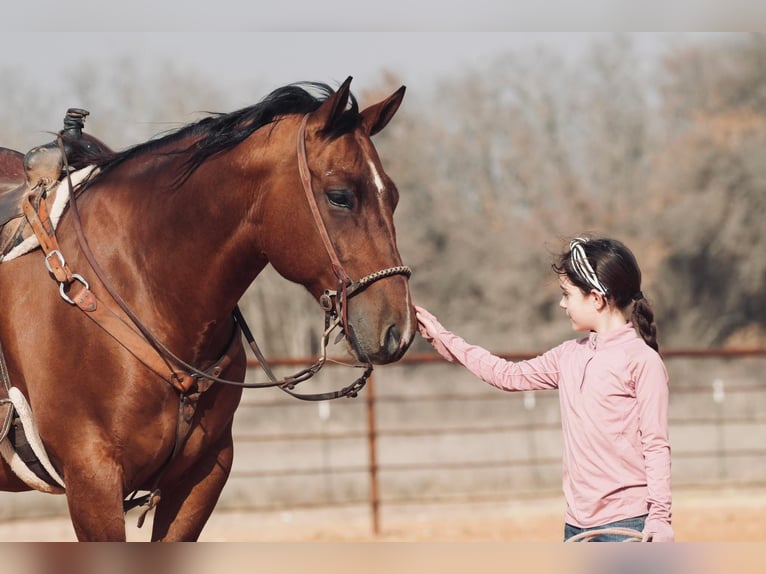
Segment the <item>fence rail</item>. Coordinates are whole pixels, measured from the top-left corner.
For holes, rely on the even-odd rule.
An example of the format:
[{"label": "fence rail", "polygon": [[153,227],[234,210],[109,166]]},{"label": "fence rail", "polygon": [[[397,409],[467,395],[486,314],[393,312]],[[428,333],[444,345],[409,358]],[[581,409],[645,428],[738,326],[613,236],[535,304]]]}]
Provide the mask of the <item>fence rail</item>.
[{"label": "fence rail", "polygon": [[[365,389],[354,399],[316,403],[297,400],[275,389],[252,389],[245,391],[234,421],[235,456],[233,470],[218,505],[219,510],[262,512],[354,507],[368,510],[371,531],[377,536],[385,509],[412,505],[424,510],[448,503],[498,503],[561,494],[561,437],[558,394],[545,391],[506,393],[477,381],[467,370],[451,365],[432,353],[410,353],[398,363],[377,368]],[[670,416],[674,488],[766,487],[766,349],[680,349],[662,351],[671,379]],[[0,519],[66,514],[65,499],[31,492],[30,497],[8,493],[0,506]],[[316,378],[307,383],[313,392],[337,388],[350,378],[349,370],[329,362]],[[313,363],[313,358],[270,359],[273,368],[288,371]],[[253,360],[247,373],[249,382],[265,378]],[[502,354],[511,361],[537,355],[531,352]]]},{"label": "fence rail", "polygon": [[[496,390],[475,385],[434,391],[433,385],[416,385],[416,391],[401,381],[411,377],[423,379],[422,371],[451,367],[433,353],[408,354],[398,364],[378,368],[357,400],[363,402],[365,409],[355,408],[356,415],[330,427],[295,430],[279,423],[266,430],[261,425],[235,424],[235,446],[284,445],[284,452],[302,447],[312,462],[290,463],[278,468],[233,468],[232,480],[299,480],[340,482],[350,490],[346,495],[300,500],[277,496],[278,501],[248,503],[241,500],[233,504],[255,511],[322,506],[369,505],[372,533],[379,534],[381,506],[400,504],[437,504],[446,500],[474,501],[499,500],[513,495],[508,488],[498,487],[495,475],[512,476],[516,473],[546,476],[560,468],[560,453],[554,437],[560,435],[557,394],[540,391],[502,394],[517,395],[513,408],[515,415],[539,408],[544,411],[540,420],[531,420],[529,413],[511,423],[496,414],[451,423],[438,413],[451,405],[482,412],[490,410],[482,406],[500,400]],[[766,407],[766,382],[762,377],[766,349],[672,349],[662,351],[670,372],[677,363],[685,363],[678,383],[671,385],[671,440],[673,444],[674,486],[695,487],[714,484],[766,485],[766,464],[754,461],[766,460],[766,409],[755,408],[759,403]],[[245,394],[241,408],[259,411],[265,418],[281,418],[285,409],[300,408],[307,423],[305,407],[297,407],[293,398]],[[431,483],[448,483],[450,473],[487,473],[486,485],[460,491],[459,487],[443,495],[438,488],[426,488]],[[473,440],[487,443],[518,442],[523,435],[528,445],[514,453],[502,452],[503,448],[484,448],[477,456],[454,458],[445,441],[468,452]],[[271,367],[302,367],[312,363],[312,358],[270,358]],[[499,354],[509,360],[522,360],[540,354],[533,352]],[[417,425],[391,415],[403,408],[417,420]],[[741,427],[746,427],[754,439],[741,443]],[[560,476],[555,481],[547,480],[541,487],[549,491],[557,487]],[[465,371],[452,368],[451,378],[469,378]],[[387,392],[379,392],[378,379],[383,378],[386,388],[396,381]],[[345,456],[334,457],[340,443],[349,451]],[[258,363],[251,360],[249,376],[257,376]],[[423,487],[396,487],[410,480]],[[711,360],[719,363],[717,371],[706,366]],[[738,366],[734,378],[728,376],[734,363]],[[316,450],[325,448],[325,457],[316,457]],[[416,452],[409,458],[396,450]],[[425,445],[422,453],[417,452],[416,442]],[[449,378],[442,372],[434,378]],[[690,430],[697,438],[685,437]],[[384,410],[389,416],[381,421]],[[451,456],[440,456],[442,450]]]}]

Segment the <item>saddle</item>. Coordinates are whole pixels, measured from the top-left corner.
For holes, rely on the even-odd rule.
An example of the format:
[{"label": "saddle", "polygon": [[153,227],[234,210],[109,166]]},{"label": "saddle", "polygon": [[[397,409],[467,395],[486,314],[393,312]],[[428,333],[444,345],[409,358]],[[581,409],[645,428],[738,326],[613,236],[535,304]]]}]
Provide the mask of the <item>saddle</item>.
[{"label": "saddle", "polygon": [[[64,128],[53,142],[32,148],[25,154],[0,146],[0,261],[15,247],[34,234],[22,208],[28,200],[37,211],[42,201],[49,207],[54,203],[58,186],[66,174],[64,166],[68,164],[73,171],[93,162],[99,156],[111,153],[110,149],[97,138],[82,133],[85,118],[90,112],[77,108],[69,108],[64,119]],[[40,463],[38,454],[39,450],[34,441],[34,428],[29,433],[22,427],[20,410],[24,410],[25,399],[21,396],[12,397],[12,392],[20,393],[12,386],[3,353],[0,346],[0,446],[7,436],[26,467],[42,481],[43,487],[47,484],[54,488],[58,487],[54,470],[52,476]]]},{"label": "saddle", "polygon": [[61,148],[66,156],[67,162],[72,169],[78,169],[100,155],[110,153],[110,149],[97,138],[83,133],[84,121],[89,112],[78,108],[69,108],[64,119],[64,129],[59,133],[62,143],[60,148],[58,140],[31,149],[24,155],[17,151],[0,147],[0,260],[16,246],[33,234],[23,215],[23,205],[26,198],[31,198],[36,208],[42,200],[50,205],[55,201],[56,189],[65,174],[64,167],[65,163]]}]

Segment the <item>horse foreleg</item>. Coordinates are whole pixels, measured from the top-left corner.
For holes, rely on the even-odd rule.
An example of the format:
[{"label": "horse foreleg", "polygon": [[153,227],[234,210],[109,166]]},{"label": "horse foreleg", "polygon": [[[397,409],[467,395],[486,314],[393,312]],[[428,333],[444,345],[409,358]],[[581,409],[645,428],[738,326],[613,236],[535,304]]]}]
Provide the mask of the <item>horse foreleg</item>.
[{"label": "horse foreleg", "polygon": [[181,478],[162,488],[161,500],[156,509],[152,534],[152,541],[196,541],[213,510],[230,473],[233,459],[233,441],[230,429],[220,440],[216,447],[210,449],[207,455],[199,459],[193,467],[183,474]]},{"label": "horse foreleg", "polygon": [[100,460],[96,466],[91,458],[90,461],[84,460],[80,466],[69,464],[65,475],[66,495],[71,519],[78,541],[126,541],[126,533],[122,502],[122,471],[116,463],[105,460]]}]

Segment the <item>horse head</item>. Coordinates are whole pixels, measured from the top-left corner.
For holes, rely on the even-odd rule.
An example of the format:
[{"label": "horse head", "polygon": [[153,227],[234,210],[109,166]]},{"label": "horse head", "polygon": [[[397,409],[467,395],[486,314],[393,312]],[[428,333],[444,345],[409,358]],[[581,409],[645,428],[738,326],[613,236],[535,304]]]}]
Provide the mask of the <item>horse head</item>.
[{"label": "horse head", "polygon": [[[398,109],[404,94],[403,86],[387,98],[359,112],[350,93],[350,77],[314,111],[302,117],[283,118],[281,129],[293,129],[299,167],[292,164],[284,175],[292,180],[290,196],[270,194],[268,201],[291,201],[292,209],[264,208],[267,213],[281,213],[280,221],[271,223],[281,229],[269,241],[266,255],[274,268],[286,278],[302,284],[328,309],[327,293],[334,293],[338,313],[343,315],[342,323],[349,349],[359,360],[380,364],[399,360],[412,342],[416,326],[408,284],[409,269],[404,267],[397,247],[393,216],[399,197],[397,187],[384,170],[371,138],[385,127]],[[351,97],[352,107],[347,109]]]}]

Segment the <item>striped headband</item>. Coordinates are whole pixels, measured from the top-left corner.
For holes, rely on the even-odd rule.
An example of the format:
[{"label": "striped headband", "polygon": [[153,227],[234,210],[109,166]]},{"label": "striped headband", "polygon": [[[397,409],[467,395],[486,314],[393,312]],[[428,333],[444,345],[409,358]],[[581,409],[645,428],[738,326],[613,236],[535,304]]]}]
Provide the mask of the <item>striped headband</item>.
[{"label": "striped headband", "polygon": [[582,238],[575,238],[570,243],[571,258],[572,266],[577,275],[589,285],[603,296],[607,296],[608,290],[599,280],[585,253],[584,245],[589,240]]}]

